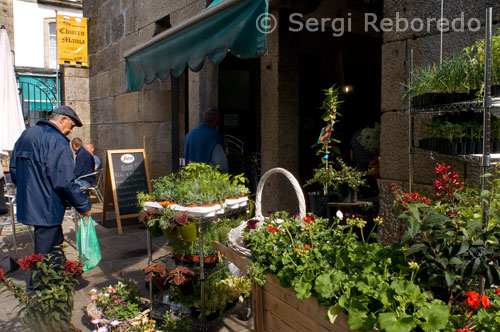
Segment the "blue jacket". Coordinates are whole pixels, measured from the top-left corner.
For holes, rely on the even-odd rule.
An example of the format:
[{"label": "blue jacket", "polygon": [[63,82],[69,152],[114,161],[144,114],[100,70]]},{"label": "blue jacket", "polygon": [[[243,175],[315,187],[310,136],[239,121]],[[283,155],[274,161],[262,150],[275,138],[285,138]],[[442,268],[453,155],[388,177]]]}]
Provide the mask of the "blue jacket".
[{"label": "blue jacket", "polygon": [[[75,153],[75,174],[76,178],[95,172],[95,160],[91,153],[81,146]],[[87,182],[92,186],[95,181],[95,175],[87,176],[81,179]]]},{"label": "blue jacket", "polygon": [[195,163],[200,162],[210,164],[212,154],[214,147],[218,144],[224,145],[224,141],[222,135],[217,130],[206,123],[203,122],[198,126],[188,133],[185,139],[184,150],[184,157],[186,161]]},{"label": "blue jacket", "polygon": [[91,206],[87,196],[80,190],[80,186],[72,181],[75,179],[73,155],[68,140],[54,124],[46,120],[40,120],[35,127],[27,128],[16,142],[9,166],[13,182],[17,185],[17,220],[25,225],[46,226],[54,226],[62,223],[66,206],[74,206],[78,212],[82,213],[90,210]]}]

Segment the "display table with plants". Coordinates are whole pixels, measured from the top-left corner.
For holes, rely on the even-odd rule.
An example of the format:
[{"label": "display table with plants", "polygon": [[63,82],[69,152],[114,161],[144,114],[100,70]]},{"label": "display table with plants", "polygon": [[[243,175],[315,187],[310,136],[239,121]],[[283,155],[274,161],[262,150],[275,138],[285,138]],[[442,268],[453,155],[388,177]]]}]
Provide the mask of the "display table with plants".
[{"label": "display table with plants", "polygon": [[[500,248],[500,216],[500,167],[486,175],[489,190],[485,191],[466,187],[455,172],[445,165],[438,165],[435,169],[436,178],[433,193],[409,193],[394,185],[395,209],[406,226],[403,236],[377,242],[376,227],[383,222],[382,218],[374,218],[372,226],[361,218],[334,219],[333,223],[325,219],[310,216],[295,218],[282,211],[271,218],[249,222],[241,234],[251,254],[250,273],[254,280],[253,307],[255,331],[300,331],[307,330],[326,331],[374,330],[392,332],[429,331],[500,331],[500,325]],[[484,225],[481,216],[481,201],[487,202],[488,224]]]},{"label": "display table with plants", "polygon": [[[172,307],[172,299],[183,298],[185,302],[192,302],[193,298],[197,298],[200,312],[199,327],[202,331],[206,329],[207,315],[211,314],[210,303],[211,299],[206,297],[212,286],[209,282],[213,269],[217,268],[217,254],[212,245],[214,241],[225,241],[225,236],[230,229],[235,226],[223,216],[243,214],[248,207],[248,190],[244,185],[247,180],[241,175],[234,176],[222,173],[205,164],[190,164],[177,173],[153,180],[154,191],[150,194],[138,193],[138,200],[143,209],[140,219],[145,223],[148,229],[148,233],[154,236],[163,234],[169,238],[176,239],[173,246],[173,253],[170,260],[175,266],[168,266],[169,273],[163,272],[161,266],[148,267],[152,279],[160,277],[166,278],[159,288],[163,291],[173,293],[166,295],[158,295],[152,305],[158,304],[166,310],[188,310],[185,303],[179,307]],[[184,288],[175,282],[178,278],[169,278],[172,271],[179,274],[180,278],[200,292],[189,294],[179,290]],[[165,287],[169,285],[168,280],[173,280],[177,287]]]}]

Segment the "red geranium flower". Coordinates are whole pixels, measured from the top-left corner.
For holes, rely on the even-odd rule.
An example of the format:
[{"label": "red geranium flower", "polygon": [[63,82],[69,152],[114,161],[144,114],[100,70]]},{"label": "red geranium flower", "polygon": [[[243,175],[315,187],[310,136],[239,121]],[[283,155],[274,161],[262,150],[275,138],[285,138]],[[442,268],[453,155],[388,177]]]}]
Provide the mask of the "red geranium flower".
[{"label": "red geranium flower", "polygon": [[27,270],[31,268],[31,267],[35,267],[37,262],[41,262],[43,259],[43,254],[36,254],[34,253],[29,256],[23,257],[19,259],[18,258],[18,263],[21,267],[23,270]]},{"label": "red geranium flower", "polygon": [[2,281],[6,278],[5,277],[3,269],[0,269],[0,281]]},{"label": "red geranium flower", "polygon": [[310,249],[311,246],[308,244],[306,244],[305,247],[305,249]]},{"label": "red geranium flower", "polygon": [[484,308],[489,308],[490,306],[488,298],[486,295],[483,295],[481,298],[481,303]]},{"label": "red geranium flower", "polygon": [[473,308],[475,308],[479,306],[480,302],[480,296],[478,293],[474,292],[468,292],[466,293],[468,297],[466,301],[469,306]]},{"label": "red geranium flower", "polygon": [[500,289],[498,286],[495,292],[496,295],[500,295]]}]

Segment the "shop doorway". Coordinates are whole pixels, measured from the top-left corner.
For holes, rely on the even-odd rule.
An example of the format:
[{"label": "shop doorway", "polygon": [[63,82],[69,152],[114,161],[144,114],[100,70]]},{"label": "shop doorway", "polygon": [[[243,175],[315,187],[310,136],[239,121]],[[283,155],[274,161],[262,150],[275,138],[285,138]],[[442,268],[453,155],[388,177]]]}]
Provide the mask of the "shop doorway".
[{"label": "shop doorway", "polygon": [[239,59],[229,53],[219,67],[218,92],[219,108],[221,115],[220,131],[226,136],[226,145],[228,156],[229,172],[233,174],[245,173],[250,181],[250,188],[255,189],[260,175],[260,66],[260,59]]}]

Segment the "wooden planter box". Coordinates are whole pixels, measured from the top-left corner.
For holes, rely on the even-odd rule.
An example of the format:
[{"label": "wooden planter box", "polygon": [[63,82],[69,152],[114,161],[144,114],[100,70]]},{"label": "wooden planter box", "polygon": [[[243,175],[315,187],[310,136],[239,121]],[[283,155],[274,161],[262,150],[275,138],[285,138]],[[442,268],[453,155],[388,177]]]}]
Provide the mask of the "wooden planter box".
[{"label": "wooden planter box", "polygon": [[[356,332],[357,330],[350,329],[347,322],[347,315],[340,313],[333,325],[327,319],[327,310],[318,305],[316,298],[312,297],[302,300],[298,300],[293,289],[281,287],[276,276],[272,274],[267,274],[267,283],[262,287],[258,286],[253,280],[252,299],[252,311],[254,322],[254,332]],[[214,248],[220,251],[223,255],[240,268],[242,273],[246,274],[248,265],[250,260],[232,249],[217,242],[214,242]]]},{"label": "wooden planter box", "polygon": [[281,287],[277,278],[275,275],[267,274],[267,282],[262,288],[253,281],[252,299],[254,326],[254,332],[303,332],[307,331],[322,332],[330,331],[335,332],[352,332],[357,330],[351,330],[347,323],[347,316],[341,312],[333,325],[327,319],[327,310],[318,305],[316,298],[312,297],[302,300],[298,300],[293,289]]}]

